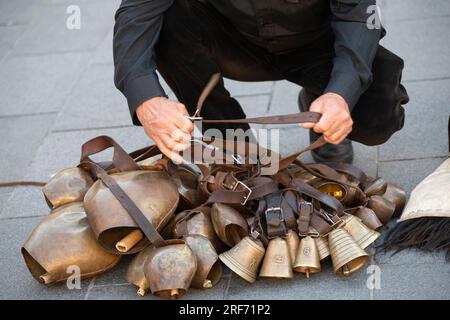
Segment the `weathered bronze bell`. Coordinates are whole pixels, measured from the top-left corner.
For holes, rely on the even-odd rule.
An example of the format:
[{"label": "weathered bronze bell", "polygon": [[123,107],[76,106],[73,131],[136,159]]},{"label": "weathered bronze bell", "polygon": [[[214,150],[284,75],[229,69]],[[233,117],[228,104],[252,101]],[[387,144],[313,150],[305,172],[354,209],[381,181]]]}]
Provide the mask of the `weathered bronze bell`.
[{"label": "weathered bronze bell", "polygon": [[248,235],[248,227],[247,223],[245,219],[238,211],[231,207],[227,205],[220,203],[216,203],[212,206],[211,213],[211,217],[214,229],[220,240],[226,244],[230,247],[234,246],[240,242],[242,238]]},{"label": "weathered bronze bell", "polygon": [[188,235],[183,238],[188,246],[189,246],[195,255],[197,260],[197,269],[191,284],[192,287],[203,289],[207,289],[216,285],[220,280],[222,273],[222,268],[216,251],[209,240],[203,236],[199,235]]},{"label": "weathered bronze bell", "polygon": [[379,230],[383,225],[377,216],[372,209],[365,207],[361,207],[355,212],[355,216],[359,218],[366,226],[373,230]]},{"label": "weathered bronze bell", "polygon": [[190,286],[196,272],[197,266],[196,256],[187,244],[181,240],[166,240],[167,246],[156,248],[151,251],[145,263],[144,269],[144,273],[152,293],[157,296],[164,299],[176,299],[184,295]]},{"label": "weathered bronze bell", "polygon": [[205,237],[210,240],[216,251],[220,253],[224,251],[225,245],[223,244],[215,233],[211,219],[211,208],[206,206],[202,206],[197,208],[179,213],[175,216],[174,223],[172,229],[172,233],[174,238],[180,238],[184,236],[191,235],[200,235]]},{"label": "weathered bronze bell", "polygon": [[380,178],[378,178],[373,181],[365,187],[364,192],[368,198],[369,197],[375,195],[383,195],[385,192],[387,187],[387,183],[384,179]]},{"label": "weathered bronze bell", "polygon": [[[97,180],[85,195],[84,204],[90,224],[98,240],[102,246],[113,253],[122,254],[131,254],[139,251],[149,244],[148,238],[143,237],[125,252],[120,252],[115,245],[136,230],[140,230],[138,226],[116,198],[101,180]],[[165,172],[161,171],[151,171],[142,170],[138,171],[122,172],[110,175],[124,191],[136,204],[154,227],[159,231],[164,227],[173,216],[174,211],[177,207],[179,198],[177,188]]]},{"label": "weathered bronze bell", "polygon": [[284,278],[292,278],[293,276],[291,259],[288,244],[286,240],[279,237],[270,240],[267,248],[259,275],[261,277]]},{"label": "weathered bronze bell", "polygon": [[347,276],[361,268],[367,261],[369,257],[367,253],[359,246],[348,232],[342,228],[338,228],[333,230],[328,234],[328,238],[331,256],[335,273],[342,276]]},{"label": "weathered bronze bell", "polygon": [[358,217],[348,214],[342,219],[346,222],[343,227],[353,238],[360,247],[364,249],[374,242],[380,235],[377,231],[370,229],[364,224],[362,222]]},{"label": "weathered bronze bell", "polygon": [[393,215],[396,208],[394,203],[386,199],[383,196],[375,195],[369,198],[367,206],[374,211],[377,216],[383,225],[387,224]]},{"label": "weathered bronze bell", "polygon": [[81,277],[90,277],[105,272],[115,266],[119,260],[120,256],[112,254],[104,250],[97,242],[86,217],[82,202],[75,202],[61,206],[54,210],[39,223],[26,241],[21,250],[27,266],[34,278],[47,285],[62,281],[68,279],[72,274],[68,268],[72,266],[76,266],[80,269]]},{"label": "weathered bronze bell", "polygon": [[171,171],[170,176],[177,186],[180,197],[179,209],[184,210],[191,209],[199,206],[204,203],[206,199],[204,194],[200,189],[198,181],[199,173],[195,172],[192,168],[186,165],[178,165],[175,170]]},{"label": "weathered bronze bell", "polygon": [[86,193],[94,182],[90,175],[84,170],[77,167],[73,167],[62,170],[52,177],[48,183],[42,189],[46,201],[50,208],[54,209],[62,205],[73,202],[82,201]]},{"label": "weathered bronze bell", "polygon": [[311,273],[317,273],[321,271],[319,250],[318,249],[315,241],[312,237],[308,236],[301,239],[299,247],[297,253],[295,262],[293,266],[294,271],[299,272],[305,273],[308,279]]},{"label": "weathered bronze bell", "polygon": [[403,210],[405,206],[406,202],[406,195],[405,190],[395,184],[389,183],[387,185],[386,191],[383,195],[383,198],[395,204],[395,210],[394,215],[400,215]]},{"label": "weathered bronze bell", "polygon": [[291,229],[288,232],[286,239],[288,245],[291,262],[292,266],[295,262],[296,256],[300,241],[299,237],[296,231],[295,231]]},{"label": "weathered bronze bell", "polygon": [[231,249],[219,255],[219,259],[234,272],[247,281],[251,283],[256,282],[257,272],[265,254],[265,248],[260,240],[256,240],[247,236],[242,239],[238,244]]},{"label": "weathered bronze bell", "polygon": [[128,267],[127,271],[126,278],[128,282],[134,285],[138,288],[137,293],[140,296],[144,296],[148,292],[150,288],[144,273],[144,268],[146,260],[151,252],[155,247],[151,245],[138,253],[133,259]]},{"label": "weathered bronze bell", "polygon": [[319,254],[320,261],[328,257],[330,254],[328,242],[328,237],[326,236],[321,236],[323,237],[318,237],[314,238]]}]

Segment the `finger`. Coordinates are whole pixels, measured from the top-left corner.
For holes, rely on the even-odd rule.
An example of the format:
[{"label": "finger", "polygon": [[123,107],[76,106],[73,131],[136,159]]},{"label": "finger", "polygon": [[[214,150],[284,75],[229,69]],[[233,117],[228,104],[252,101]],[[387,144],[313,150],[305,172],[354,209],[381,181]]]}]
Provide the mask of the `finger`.
[{"label": "finger", "polygon": [[164,144],[169,150],[177,152],[185,150],[188,145],[189,144],[183,143],[179,143],[177,142],[170,136],[166,134],[163,134],[159,136],[159,137]]},{"label": "finger", "polygon": [[317,123],[312,123],[308,122],[306,123],[300,124],[300,126],[304,128],[309,129],[313,128],[316,124]]},{"label": "finger", "polygon": [[181,129],[176,128],[173,132],[171,136],[176,142],[184,144],[187,143],[189,143],[191,139],[191,135],[190,134],[180,130]]},{"label": "finger", "polygon": [[185,133],[190,133],[194,130],[194,126],[193,122],[183,115],[180,114],[179,116],[175,117],[174,122],[177,128],[178,128],[182,131],[187,132]]},{"label": "finger", "polygon": [[187,111],[186,106],[185,108],[184,104],[178,103],[176,105],[176,109],[180,112],[185,116],[189,116],[189,113]]},{"label": "finger", "polygon": [[175,164],[183,163],[185,162],[180,155],[176,152],[175,152],[166,146],[164,142],[158,137],[159,138],[154,138],[154,140],[161,152],[166,156],[172,160]]}]

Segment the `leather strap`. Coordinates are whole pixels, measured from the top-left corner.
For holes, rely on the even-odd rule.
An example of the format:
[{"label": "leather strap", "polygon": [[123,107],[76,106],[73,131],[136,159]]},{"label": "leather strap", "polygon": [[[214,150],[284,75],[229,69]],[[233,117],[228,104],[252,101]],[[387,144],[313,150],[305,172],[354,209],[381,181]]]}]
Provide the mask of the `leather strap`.
[{"label": "leather strap", "polygon": [[315,123],[319,121],[321,114],[316,112],[300,112],[291,114],[260,117],[240,119],[225,119],[225,120],[207,119],[201,120],[205,123],[223,123],[246,124],[298,124],[302,123],[311,122]]},{"label": "leather strap", "polygon": [[233,190],[229,190],[221,189],[215,190],[208,199],[208,203],[216,203],[238,204],[245,205],[248,201],[261,198],[267,195],[275,192],[279,190],[278,185],[275,181],[270,178],[266,177],[257,177],[242,182],[238,181]]},{"label": "leather strap", "polygon": [[99,136],[92,139],[83,144],[81,152],[80,163],[87,161],[94,162],[88,157],[112,147],[114,148],[113,154],[113,158],[112,162],[116,168],[117,168],[121,171],[132,171],[139,170],[139,167],[130,155],[126,153],[124,149],[110,137],[106,136]]}]

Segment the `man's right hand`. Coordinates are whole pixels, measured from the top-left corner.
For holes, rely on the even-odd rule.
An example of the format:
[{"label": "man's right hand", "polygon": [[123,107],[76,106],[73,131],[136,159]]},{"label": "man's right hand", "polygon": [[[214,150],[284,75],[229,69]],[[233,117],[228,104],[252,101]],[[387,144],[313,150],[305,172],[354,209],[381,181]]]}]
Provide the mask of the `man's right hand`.
[{"label": "man's right hand", "polygon": [[193,123],[187,118],[188,113],[184,105],[175,101],[162,97],[155,97],[141,104],[136,110],[136,114],[142,125],[146,133],[156,144],[164,155],[178,163],[182,162],[181,156],[177,152],[186,149],[191,139],[191,134],[194,129]]}]

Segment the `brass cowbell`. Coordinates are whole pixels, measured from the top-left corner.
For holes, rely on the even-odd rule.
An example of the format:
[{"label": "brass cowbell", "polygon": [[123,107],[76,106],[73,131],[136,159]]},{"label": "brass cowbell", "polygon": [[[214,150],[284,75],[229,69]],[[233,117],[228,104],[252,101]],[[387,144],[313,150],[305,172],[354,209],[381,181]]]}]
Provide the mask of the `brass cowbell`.
[{"label": "brass cowbell", "polygon": [[286,240],[279,237],[275,238],[270,240],[266,251],[261,269],[259,275],[261,277],[284,278],[293,278],[292,264],[288,244]]},{"label": "brass cowbell", "polygon": [[235,273],[247,281],[251,283],[256,281],[257,272],[265,253],[265,249],[261,241],[246,236],[236,245],[231,249],[219,255],[220,260]]},{"label": "brass cowbell", "polygon": [[296,254],[299,246],[300,240],[298,235],[296,231],[291,229],[288,232],[286,239],[288,246],[291,260],[291,264],[294,265],[296,257]]},{"label": "brass cowbell", "polygon": [[346,230],[342,228],[338,228],[331,231],[328,236],[328,239],[331,256],[335,273],[342,276],[347,276],[361,268],[367,261],[369,257],[367,253],[360,247]]},{"label": "brass cowbell", "polygon": [[344,223],[343,227],[353,238],[360,247],[364,249],[374,242],[380,235],[380,233],[367,227],[358,217],[349,214],[344,217],[345,225]]},{"label": "brass cowbell", "polygon": [[295,272],[300,272],[305,273],[307,278],[309,278],[310,273],[317,273],[321,271],[319,251],[316,244],[315,240],[309,236],[305,236],[301,241],[297,253],[295,262],[293,267]]}]

